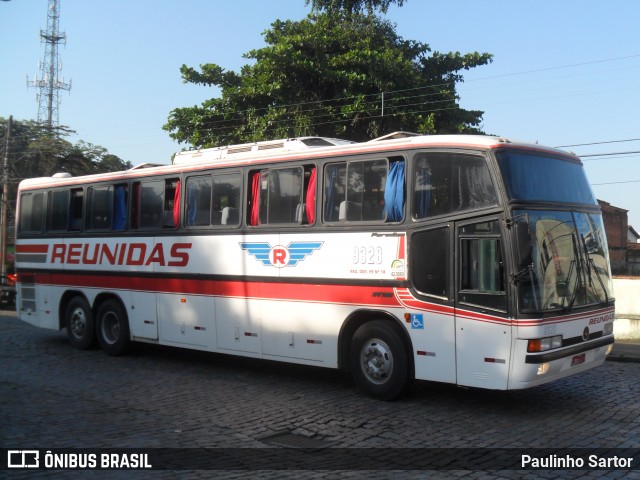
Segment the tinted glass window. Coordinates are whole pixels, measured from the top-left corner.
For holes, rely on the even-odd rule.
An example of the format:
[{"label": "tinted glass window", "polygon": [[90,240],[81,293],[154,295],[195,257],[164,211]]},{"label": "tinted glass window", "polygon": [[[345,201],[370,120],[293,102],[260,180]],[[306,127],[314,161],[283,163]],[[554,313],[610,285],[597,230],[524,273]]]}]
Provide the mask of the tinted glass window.
[{"label": "tinted glass window", "polygon": [[448,297],[448,240],[449,236],[447,227],[415,233],[411,238],[410,253],[411,257],[410,272],[412,284],[420,293],[442,297]]},{"label": "tinted glass window", "polygon": [[164,204],[165,182],[161,179],[160,181],[144,182],[141,183],[140,198],[140,209],[139,228],[161,228],[164,220]]},{"label": "tinted glass window", "polygon": [[266,216],[261,216],[262,223],[298,223],[296,216],[296,209],[301,208],[302,202],[303,172],[302,168],[277,169],[273,169],[268,172],[268,190],[266,210]]},{"label": "tinted glass window", "polygon": [[383,159],[337,163],[327,165],[324,172],[325,184],[323,211],[325,222],[372,221],[382,221],[397,222],[402,221],[403,217],[405,196],[404,181],[404,157],[391,157]]},{"label": "tinted glass window", "polygon": [[211,222],[211,203],[212,181],[211,176],[198,176],[188,178],[186,183],[187,187],[187,196],[186,200],[187,204],[186,222],[187,226],[209,226]]},{"label": "tinted glass window", "polygon": [[497,204],[497,195],[490,176],[489,170],[484,157],[472,155],[451,153],[424,153],[416,156],[415,161],[413,189],[413,218],[419,219],[461,211],[493,206]]},{"label": "tinted glass window", "polygon": [[43,228],[44,210],[44,193],[25,193],[21,195],[20,208],[20,233],[37,233],[41,232]]},{"label": "tinted glass window", "polygon": [[460,274],[458,300],[462,303],[504,311],[506,307],[506,297],[504,281],[504,266],[499,235],[500,234],[498,222],[492,221],[463,226],[458,229],[459,243]]},{"label": "tinted glass window", "polygon": [[511,151],[498,153],[498,163],[502,174],[509,198],[519,200],[576,203],[595,205],[597,204],[581,164],[557,158]]},{"label": "tinted glass window", "polygon": [[306,223],[307,219],[306,212],[305,196],[309,191],[311,166],[277,169],[269,169],[250,173],[250,183],[248,221],[249,225],[282,224],[290,223],[301,224]]},{"label": "tinted glass window", "polygon": [[241,197],[242,177],[240,173],[225,174],[191,177],[187,179],[187,197],[186,220],[187,226],[222,226],[227,225],[234,226],[239,224],[240,218],[239,214]]},{"label": "tinted glass window", "polygon": [[65,190],[57,191],[49,192],[49,197],[48,218],[47,229],[51,231],[60,231],[67,230],[69,225],[69,191]]},{"label": "tinted glass window", "polygon": [[234,226],[239,224],[240,218],[239,214],[241,198],[242,176],[239,172],[234,174],[213,175],[213,182],[212,209],[211,220],[211,224],[215,226],[218,225],[225,225]]},{"label": "tinted glass window", "polygon": [[112,186],[90,187],[88,193],[89,198],[88,205],[87,223],[86,227],[90,230],[111,229],[112,222],[114,195],[114,189]]},{"label": "tinted glass window", "polygon": [[82,226],[84,193],[82,189],[75,189],[71,191],[70,219],[69,229],[75,231],[81,230]]},{"label": "tinted glass window", "polygon": [[499,239],[462,239],[460,244],[461,272],[461,281],[459,297],[460,302],[502,310],[506,309],[506,299],[503,280],[504,276],[502,256]]}]

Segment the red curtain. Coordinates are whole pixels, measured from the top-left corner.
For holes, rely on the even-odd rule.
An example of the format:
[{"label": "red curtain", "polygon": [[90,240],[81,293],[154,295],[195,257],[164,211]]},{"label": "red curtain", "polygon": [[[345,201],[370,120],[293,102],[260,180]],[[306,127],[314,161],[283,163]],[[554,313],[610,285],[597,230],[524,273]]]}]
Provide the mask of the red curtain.
[{"label": "red curtain", "polygon": [[314,223],[315,218],[316,192],[316,168],[313,168],[311,173],[307,190],[306,201],[306,208],[307,220],[310,225]]},{"label": "red curtain", "polygon": [[255,226],[259,224],[260,190],[260,182],[261,176],[260,172],[254,172],[252,179],[252,193],[251,200],[250,225]]},{"label": "red curtain", "polygon": [[173,213],[173,224],[175,228],[179,227],[180,223],[180,191],[181,189],[180,184],[180,180],[178,180],[177,183],[174,196]]}]

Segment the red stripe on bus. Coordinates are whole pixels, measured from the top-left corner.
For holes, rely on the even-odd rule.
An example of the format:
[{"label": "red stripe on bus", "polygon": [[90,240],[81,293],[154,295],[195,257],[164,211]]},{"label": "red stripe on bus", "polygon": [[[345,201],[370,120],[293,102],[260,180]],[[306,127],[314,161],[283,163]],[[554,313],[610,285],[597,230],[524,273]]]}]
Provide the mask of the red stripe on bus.
[{"label": "red stripe on bus", "polygon": [[15,247],[15,253],[48,253],[49,245],[47,244],[16,244]]},{"label": "red stripe on bus", "polygon": [[116,291],[128,290],[170,294],[197,295],[228,298],[350,305],[368,307],[404,308],[448,316],[453,316],[479,322],[525,327],[530,327],[588,319],[601,314],[608,314],[614,311],[611,307],[594,311],[547,318],[516,319],[456,308],[451,305],[426,302],[415,298],[407,288],[400,288],[375,286],[302,284],[289,282],[270,282],[231,280],[164,278],[129,275],[77,275],[77,273],[36,273],[19,275],[22,282],[28,276],[29,282],[44,285],[67,286],[77,288],[93,288]]},{"label": "red stripe on bus", "polygon": [[218,297],[259,299],[301,302],[347,304],[351,305],[400,307],[393,294],[393,287],[338,285],[324,285],[272,282],[194,279],[140,277],[142,276],[83,275],[60,273],[37,273],[35,282],[41,284],[90,288],[98,288],[106,290],[128,290],[175,294],[205,295]]}]

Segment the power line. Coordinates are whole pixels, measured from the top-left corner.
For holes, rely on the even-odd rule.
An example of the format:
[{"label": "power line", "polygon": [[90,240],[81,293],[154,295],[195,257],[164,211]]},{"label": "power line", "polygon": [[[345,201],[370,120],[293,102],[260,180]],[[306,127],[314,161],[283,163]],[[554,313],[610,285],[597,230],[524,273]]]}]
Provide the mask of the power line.
[{"label": "power line", "polygon": [[613,140],[603,141],[587,143],[568,145],[563,145],[555,147],[556,148],[565,148],[583,146],[599,145],[604,144],[620,143],[636,141],[640,141],[640,138],[631,138],[633,139]]},{"label": "power line", "polygon": [[598,183],[594,183],[590,184],[593,186],[608,185],[622,184],[631,183],[640,183],[640,180],[630,180],[626,181],[622,181],[608,182]]},{"label": "power line", "polygon": [[639,154],[640,152],[640,151],[627,151],[625,152],[616,152],[606,153],[592,154],[578,155],[582,158],[589,157],[614,156],[612,155],[624,155]]}]

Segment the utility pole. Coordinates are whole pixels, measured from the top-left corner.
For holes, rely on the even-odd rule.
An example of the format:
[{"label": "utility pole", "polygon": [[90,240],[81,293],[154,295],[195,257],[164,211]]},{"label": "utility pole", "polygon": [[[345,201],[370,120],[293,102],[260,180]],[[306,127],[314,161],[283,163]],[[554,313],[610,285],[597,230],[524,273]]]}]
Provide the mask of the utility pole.
[{"label": "utility pole", "polygon": [[59,90],[71,90],[71,82],[65,83],[64,78],[59,79],[59,73],[62,69],[58,52],[58,44],[66,44],[66,33],[58,31],[59,23],[60,0],[48,0],[47,31],[40,31],[41,43],[45,43],[45,51],[43,60],[40,64],[40,78],[36,75],[32,81],[27,78],[27,85],[39,89],[37,96],[39,106],[38,113],[38,122],[42,123],[51,132],[59,123]]},{"label": "utility pole", "polygon": [[0,253],[1,257],[0,264],[0,274],[2,275],[1,279],[4,279],[6,275],[6,258],[7,242],[8,210],[8,161],[10,140],[12,123],[12,116],[10,116],[8,122],[6,135],[5,146],[3,161],[3,171],[2,173],[3,185],[1,205],[0,232]]}]

